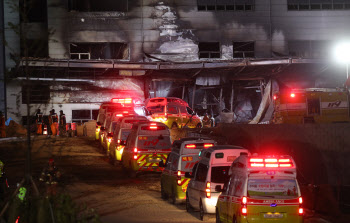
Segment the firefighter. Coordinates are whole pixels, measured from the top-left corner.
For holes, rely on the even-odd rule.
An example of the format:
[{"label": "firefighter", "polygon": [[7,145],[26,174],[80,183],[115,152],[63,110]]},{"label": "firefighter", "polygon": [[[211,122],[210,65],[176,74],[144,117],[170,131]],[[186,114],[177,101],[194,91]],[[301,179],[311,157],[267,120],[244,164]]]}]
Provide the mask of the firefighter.
[{"label": "firefighter", "polygon": [[60,110],[59,121],[59,135],[62,136],[66,135],[66,119],[65,115],[62,110]]},{"label": "firefighter", "polygon": [[56,195],[57,191],[57,185],[58,181],[61,176],[61,174],[56,166],[55,167],[54,159],[50,158],[48,162],[48,163],[47,167],[44,168],[41,174],[40,181],[45,182],[47,196],[52,196]]},{"label": "firefighter", "polygon": [[4,138],[6,137],[5,124],[5,118],[1,110],[0,112],[0,138]]},{"label": "firefighter", "polygon": [[42,135],[43,133],[43,114],[42,114],[40,109],[37,109],[36,118],[37,133],[38,135]]},{"label": "firefighter", "polygon": [[55,136],[57,136],[57,132],[58,128],[57,130],[58,122],[58,117],[56,113],[55,114],[55,109],[52,109],[50,112],[49,121],[52,135]]}]

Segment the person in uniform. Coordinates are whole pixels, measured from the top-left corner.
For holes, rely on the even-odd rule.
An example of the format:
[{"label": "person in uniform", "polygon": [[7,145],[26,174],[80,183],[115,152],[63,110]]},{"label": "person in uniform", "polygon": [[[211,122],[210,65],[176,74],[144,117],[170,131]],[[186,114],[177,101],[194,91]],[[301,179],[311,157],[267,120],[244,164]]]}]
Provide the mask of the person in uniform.
[{"label": "person in uniform", "polygon": [[62,110],[60,110],[59,121],[59,134],[60,136],[64,136],[66,133],[66,119],[65,115]]},{"label": "person in uniform", "polygon": [[56,114],[54,109],[53,108],[50,112],[49,121],[52,135],[55,136],[57,136],[57,132],[58,128],[57,130],[58,124],[58,118],[57,114]]},{"label": "person in uniform", "polygon": [[42,135],[43,133],[43,114],[42,114],[40,109],[37,109],[36,117],[36,121],[37,131],[36,133],[39,135]]},{"label": "person in uniform", "polygon": [[58,181],[61,176],[61,174],[56,166],[55,167],[54,159],[50,158],[48,162],[48,164],[43,170],[41,174],[40,181],[45,182],[47,196],[52,196],[56,195],[57,191],[57,185]]},{"label": "person in uniform", "polygon": [[5,123],[5,118],[1,110],[0,113],[0,138],[6,138]]}]

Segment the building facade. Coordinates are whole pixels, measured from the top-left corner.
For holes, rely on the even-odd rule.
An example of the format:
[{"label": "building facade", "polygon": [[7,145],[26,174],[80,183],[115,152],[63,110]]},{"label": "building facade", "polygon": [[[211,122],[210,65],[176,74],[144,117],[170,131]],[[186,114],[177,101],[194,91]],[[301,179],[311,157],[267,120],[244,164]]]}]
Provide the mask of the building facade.
[{"label": "building facade", "polygon": [[[69,121],[93,119],[92,113],[98,109],[100,103],[118,95],[122,97],[124,92],[133,91],[125,94],[135,94],[143,99],[158,90],[152,90],[152,79],[146,78],[155,73],[145,65],[158,63],[165,64],[197,64],[201,62],[209,62],[224,63],[228,61],[240,62],[249,59],[267,59],[276,60],[284,58],[318,59],[331,60],[331,49],[336,42],[350,38],[348,23],[350,16],[350,2],[346,0],[120,0],[116,1],[104,0],[35,0],[33,5],[29,6],[26,0],[5,2],[4,11],[5,37],[7,44],[5,52],[6,68],[13,71],[25,65],[23,57],[38,58],[42,61],[48,61],[45,66],[33,65],[30,74],[33,83],[40,92],[30,93],[38,96],[39,100],[31,102],[34,110],[39,107],[65,111]],[[26,87],[22,75],[16,74],[7,84],[7,115],[19,122],[25,116],[23,91]],[[193,71],[184,82],[188,86],[198,85],[201,78],[215,75],[216,71],[192,66],[181,70],[182,73]],[[114,64],[128,64],[136,63],[146,66],[119,68]],[[20,9],[25,10],[27,16],[21,16],[11,4],[18,4]],[[169,69],[166,73],[175,79],[180,70]],[[64,65],[48,65],[52,60],[65,61]],[[85,66],[70,67],[69,62],[83,62]],[[271,69],[267,71],[256,70],[254,75],[272,73]],[[84,110],[80,113],[89,114],[85,118],[76,116],[77,110]],[[113,69],[96,63],[113,64]],[[345,72],[342,67],[329,73]],[[21,32],[16,31],[15,25],[19,25]],[[235,75],[239,70],[235,69],[230,72]],[[223,84],[221,77],[217,85]],[[167,96],[164,91],[157,94]],[[266,66],[275,64],[269,61]],[[320,71],[322,65],[316,64]],[[198,76],[197,68],[202,71]]]}]

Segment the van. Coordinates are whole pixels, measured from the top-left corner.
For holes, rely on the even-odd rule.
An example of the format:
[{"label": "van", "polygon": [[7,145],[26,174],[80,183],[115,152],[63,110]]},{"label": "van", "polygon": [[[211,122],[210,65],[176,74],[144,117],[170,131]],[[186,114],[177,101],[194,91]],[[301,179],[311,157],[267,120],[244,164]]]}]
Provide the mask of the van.
[{"label": "van", "polygon": [[106,120],[112,113],[116,112],[120,114],[136,115],[145,116],[147,117],[150,116],[150,112],[146,109],[142,100],[138,98],[112,98],[110,102],[106,102],[101,105],[99,111],[97,118],[96,127],[96,140],[99,140],[101,128],[107,127],[105,126],[104,125]]},{"label": "van", "polygon": [[215,190],[222,192],[218,200],[216,207],[216,222],[248,222],[252,223],[257,222],[292,223],[299,223],[303,222],[303,214],[302,199],[296,176],[296,166],[294,161],[291,156],[256,156],[247,156],[245,155],[238,158],[234,161],[229,171],[229,177],[222,190],[219,185]]},{"label": "van", "polygon": [[192,176],[187,189],[186,198],[186,209],[189,213],[192,209],[199,210],[200,214],[200,219],[203,220],[207,218],[207,214],[215,214],[217,200],[220,194],[221,193],[214,190],[217,185],[223,186],[228,174],[230,166],[234,160],[242,154],[249,154],[248,150],[239,146],[225,145],[219,145],[206,150],[202,150],[199,162],[194,167]]},{"label": "van", "polygon": [[114,165],[115,161],[121,161],[121,159],[126,142],[127,138],[129,135],[131,131],[133,124],[140,122],[147,122],[148,120],[146,117],[142,116],[126,116],[128,117],[124,117],[120,118],[118,123],[114,130],[114,131],[111,135],[112,137],[108,154],[110,160]]},{"label": "van", "polygon": [[207,138],[193,138],[183,138],[179,140],[175,140],[172,145],[172,150],[164,166],[165,167],[161,176],[161,195],[163,199],[171,198],[171,202],[175,204],[177,200],[184,200],[186,196],[186,192],[187,188],[190,178],[185,177],[185,173],[191,172],[194,165],[199,159],[199,153],[201,150],[210,148],[216,144],[214,140]]},{"label": "van", "polygon": [[153,121],[161,122],[165,124],[170,128],[182,128],[186,127],[191,128],[201,128],[202,126],[201,120],[199,116],[189,107],[188,103],[183,100],[179,98],[171,97],[156,97],[158,98],[153,98],[146,102],[147,109],[151,112],[151,116]]},{"label": "van", "polygon": [[168,156],[171,151],[171,143],[170,132],[168,128],[165,124],[157,122],[141,122],[133,125],[132,130],[127,139],[125,147],[122,156],[122,166],[126,172],[128,172],[129,176],[134,177],[139,173],[154,172],[162,172],[164,168],[159,166],[159,162],[165,163]]}]

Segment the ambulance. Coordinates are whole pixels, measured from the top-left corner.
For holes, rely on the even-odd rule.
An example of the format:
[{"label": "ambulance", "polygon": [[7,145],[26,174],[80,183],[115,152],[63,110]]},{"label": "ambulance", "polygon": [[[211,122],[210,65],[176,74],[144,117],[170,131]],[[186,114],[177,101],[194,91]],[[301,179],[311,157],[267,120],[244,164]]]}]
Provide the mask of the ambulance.
[{"label": "ambulance", "polygon": [[186,191],[186,209],[189,213],[192,209],[199,210],[201,220],[204,220],[208,218],[208,214],[215,214],[217,200],[220,194],[219,192],[215,191],[215,186],[223,186],[228,174],[230,166],[234,160],[242,154],[249,154],[249,151],[243,147],[230,145],[221,145],[217,146],[214,146],[208,149],[201,151],[199,161],[193,168],[193,175],[187,174],[184,175],[191,178]]},{"label": "ambulance", "polygon": [[100,140],[100,134],[101,128],[105,128],[107,126],[104,126],[106,120],[112,113],[117,112],[120,114],[131,114],[145,116],[150,116],[149,112],[144,105],[143,101],[141,99],[137,98],[112,98],[110,102],[103,103],[100,107],[97,119],[96,128],[96,140]]},{"label": "ambulance", "polygon": [[185,128],[183,127],[192,128],[201,128],[202,126],[201,120],[199,116],[189,107],[188,103],[183,100],[179,98],[171,97],[156,97],[158,98],[153,98],[146,102],[146,108],[151,112],[151,116],[153,121],[161,122],[165,124],[170,128]]},{"label": "ambulance", "polygon": [[168,156],[171,151],[171,143],[170,132],[168,128],[165,124],[158,122],[141,122],[133,125],[132,130],[128,137],[122,156],[122,160],[121,160],[123,169],[127,172],[130,177],[136,177],[138,173],[155,172],[162,172],[164,168],[159,166],[160,162],[166,163],[165,162]]},{"label": "ambulance", "polygon": [[173,141],[172,150],[164,166],[165,167],[162,173],[161,178],[161,195],[163,199],[171,198],[171,202],[175,204],[177,200],[184,200],[186,196],[186,192],[187,188],[190,178],[185,177],[185,173],[193,172],[191,171],[195,163],[199,161],[199,154],[202,150],[210,148],[217,144],[214,140],[207,138],[193,138],[183,138],[180,140]]},{"label": "ambulance", "polygon": [[350,122],[349,109],[349,99],[348,94],[345,89],[315,88],[309,88],[307,89],[299,89],[285,90],[274,94],[273,98],[274,100],[274,116],[272,122],[276,124],[285,123],[301,124],[306,123],[335,123]]},{"label": "ambulance", "polygon": [[132,125],[139,122],[147,122],[148,120],[146,117],[142,116],[128,116],[126,117],[120,118],[119,121],[112,134],[112,138],[111,139],[109,138],[110,143],[110,147],[108,151],[108,155],[110,159],[110,161],[114,164],[116,160],[117,161],[121,162],[121,159],[126,142],[127,138],[129,135],[131,131]]},{"label": "ambulance", "polygon": [[282,155],[276,156],[259,156],[257,155],[249,156],[244,155],[237,158],[233,163],[229,171],[229,177],[222,188],[216,186],[216,191],[221,192],[216,207],[216,222],[236,222],[243,223],[252,222],[299,223],[303,222],[303,216],[304,210],[302,206],[303,200],[301,196],[300,191],[296,177],[296,165],[291,156]]}]

